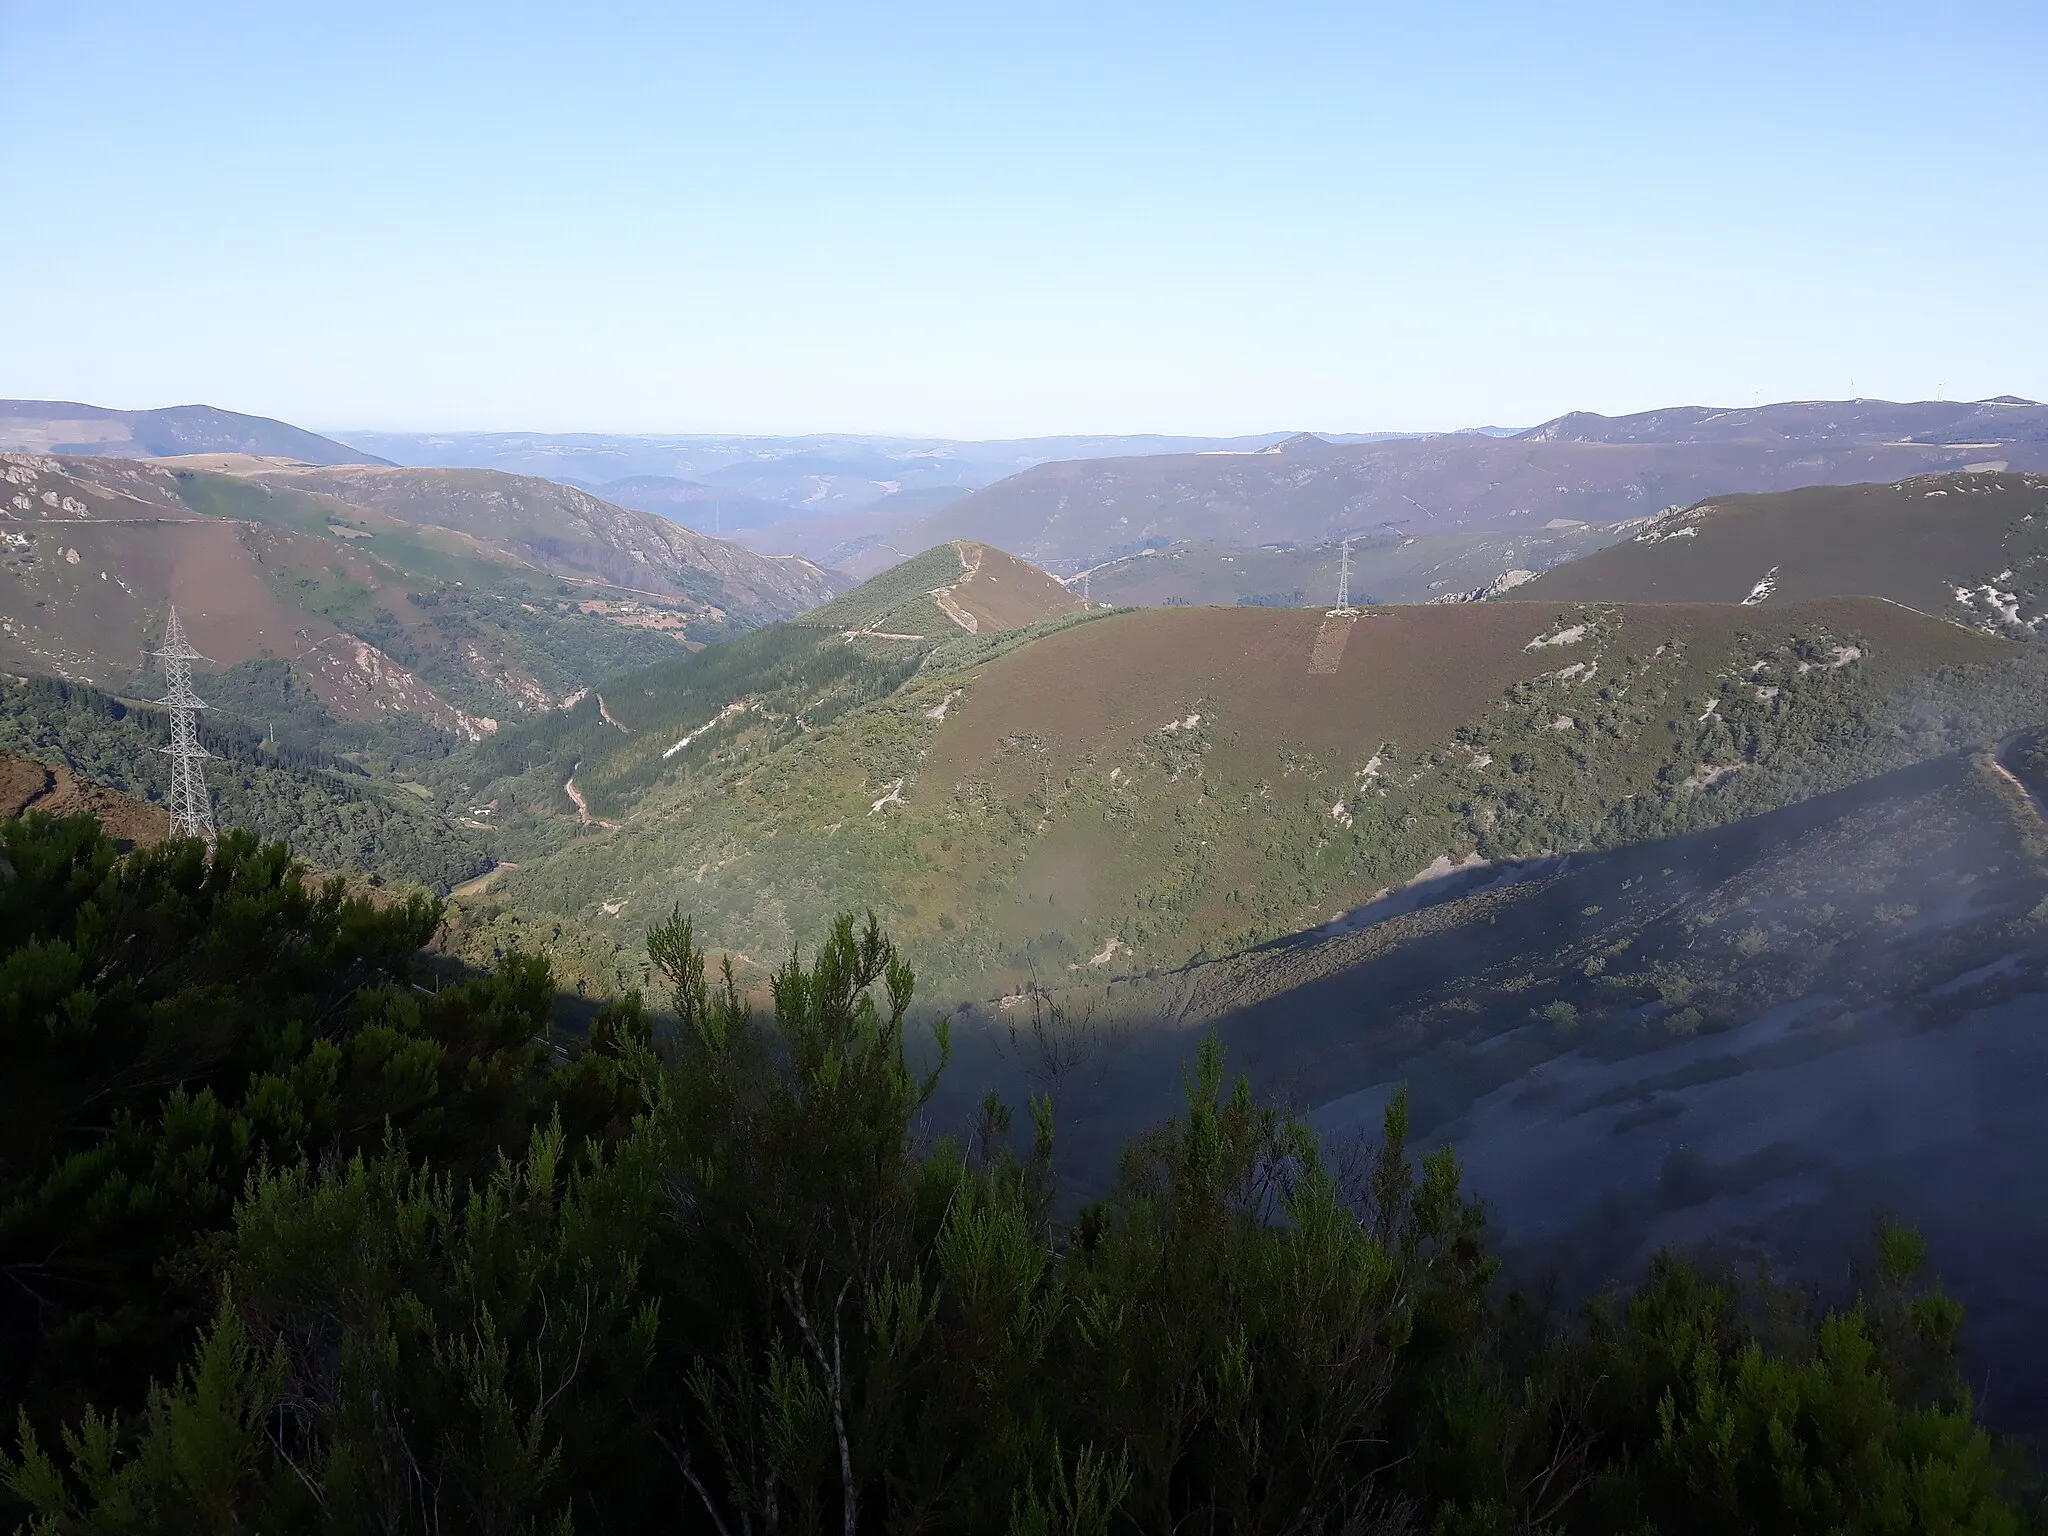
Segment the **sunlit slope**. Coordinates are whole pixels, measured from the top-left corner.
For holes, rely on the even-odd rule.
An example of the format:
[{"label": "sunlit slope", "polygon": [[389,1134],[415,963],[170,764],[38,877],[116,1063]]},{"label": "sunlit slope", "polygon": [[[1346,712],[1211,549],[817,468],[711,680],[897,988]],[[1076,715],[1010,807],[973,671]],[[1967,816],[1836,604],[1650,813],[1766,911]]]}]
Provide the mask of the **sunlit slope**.
[{"label": "sunlit slope", "polygon": [[1856,777],[1894,745],[1873,723],[1891,698],[1939,669],[2000,660],[2016,648],[1874,599],[1844,599],[1773,607],[1490,604],[1378,609],[1348,617],[1256,608],[1123,611],[1013,636],[966,636],[934,652],[895,690],[815,728],[691,744],[706,754],[652,786],[610,829],[507,875],[493,896],[520,906],[644,927],[677,903],[699,914],[713,942],[764,958],[817,931],[837,906],[870,903],[906,935],[935,981],[1161,967],[1318,924],[1428,870],[1706,826]]},{"label": "sunlit slope", "polygon": [[625,814],[656,784],[712,765],[767,754],[833,722],[846,712],[887,696],[929,663],[941,665],[971,637],[989,636],[1073,616],[1083,605],[1049,575],[986,546],[946,544],[889,569],[793,623],[769,626],[712,647],[676,656],[609,679],[566,708],[508,730],[477,755],[486,778],[526,778],[527,792],[573,806],[566,787],[572,774],[588,813],[607,819]]},{"label": "sunlit slope", "polygon": [[919,639],[943,639],[956,632],[979,633],[1022,628],[1084,609],[1081,600],[1042,570],[989,545],[965,540],[937,545],[881,573],[829,603],[802,616],[800,623],[811,627]]},{"label": "sunlit slope", "polygon": [[[220,668],[275,657],[340,720],[404,718],[475,740],[513,718],[554,709],[596,680],[680,651],[693,626],[718,636],[741,601],[712,568],[678,567],[668,585],[697,595],[652,596],[596,584],[570,557],[549,571],[524,547],[545,507],[510,502],[410,501],[403,516],[313,487],[321,471],[258,475],[263,461],[222,457],[237,473],[199,467],[193,460],[158,462],[0,455],[0,665],[123,689],[147,687],[142,654],[160,632],[168,605],[178,605],[196,645]],[[777,574],[811,568],[699,541]],[[640,519],[688,542],[696,537],[659,520],[612,509],[620,519]],[[366,476],[416,476],[418,472],[363,469]]]},{"label": "sunlit slope", "polygon": [[1810,488],[1775,494],[1726,496],[1654,520],[1628,540],[1547,572],[1516,594],[1534,599],[1652,602],[1754,602],[1763,607],[1793,599],[1853,593],[1872,594],[1997,632],[2020,634],[2036,627],[2048,602],[2048,476],[1983,472],[1932,476],[1881,484]]},{"label": "sunlit slope", "polygon": [[757,623],[790,617],[830,596],[831,586],[822,572],[801,559],[765,557],[652,514],[615,506],[579,489],[528,476],[478,469],[287,465],[255,459],[217,462],[215,469],[273,490],[307,493],[415,526],[463,535],[517,562],[566,578],[685,601]]}]

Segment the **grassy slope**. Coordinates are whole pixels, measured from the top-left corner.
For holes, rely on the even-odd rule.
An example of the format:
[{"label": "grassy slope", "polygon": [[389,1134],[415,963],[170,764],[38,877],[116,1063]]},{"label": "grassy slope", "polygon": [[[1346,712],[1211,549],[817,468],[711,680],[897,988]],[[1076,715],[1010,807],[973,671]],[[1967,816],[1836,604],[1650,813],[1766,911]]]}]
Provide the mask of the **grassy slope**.
[{"label": "grassy slope", "polygon": [[930,598],[931,591],[959,581],[964,569],[955,544],[936,545],[888,569],[798,619],[803,626],[827,630],[873,630],[938,637],[957,629]]},{"label": "grassy slope", "polygon": [[944,590],[952,611],[972,619],[975,632],[1022,628],[1083,611],[1083,602],[1058,581],[1033,565],[986,545],[966,543],[956,546],[966,570]]},{"label": "grassy slope", "polygon": [[[1334,673],[1310,673],[1321,615],[1264,609],[1128,611],[1021,636],[962,639],[934,651],[901,689],[795,738],[734,741],[692,771],[663,777],[613,831],[591,836],[508,875],[493,895],[517,908],[642,928],[676,902],[700,913],[714,941],[762,958],[817,930],[848,897],[873,903],[905,936],[935,982],[1064,973],[1120,943],[1101,972],[1169,966],[1314,925],[1445,859],[1509,857],[1662,835],[1768,808],[1937,748],[1947,724],[1901,737],[1892,714],[1906,686],[1943,666],[2000,661],[2012,648],[1877,601],[1848,599],[1768,610],[1499,604],[1376,610],[1358,620]],[[1999,696],[1967,728],[2022,707],[1979,669],[1956,687]],[[1707,790],[1687,786],[1703,767],[1739,765]],[[1577,626],[1577,643],[1530,649],[1530,642]]]},{"label": "grassy slope", "polygon": [[932,646],[874,639],[846,643],[835,633],[799,625],[778,625],[614,678],[575,705],[503,733],[479,745],[473,756],[482,782],[535,775],[549,806],[568,808],[561,784],[574,774],[594,813],[605,818],[623,813],[663,777],[692,774],[737,752],[760,754],[797,740],[855,707],[890,694],[915,672]]},{"label": "grassy slope", "polygon": [[[941,612],[930,593],[939,587],[986,632],[994,632],[1078,610],[1081,604],[1046,574],[995,551],[970,546],[971,576],[955,546],[946,545],[893,569],[796,623],[769,627],[689,655],[679,656],[613,678],[576,705],[502,733],[479,747],[474,755],[481,782],[522,780],[507,792],[533,809],[570,807],[565,785],[572,774],[593,815],[618,817],[665,776],[696,775],[738,755],[759,756],[830,724],[843,713],[893,693],[941,647],[967,637],[964,628]],[[878,630],[847,641],[846,631]],[[912,621],[932,633],[897,628]]]},{"label": "grassy slope", "polygon": [[1083,610],[1080,600],[1048,574],[991,546],[962,541],[938,545],[889,568],[796,621],[802,625],[837,631],[874,631],[941,640],[966,628],[935,599],[942,591],[952,606],[974,620],[976,632],[1022,628]]},{"label": "grassy slope", "polygon": [[1978,589],[1988,582],[2017,599],[2021,619],[2038,618],[2048,597],[2048,475],[1949,474],[1886,484],[1812,488],[1771,495],[1727,496],[1660,520],[1631,540],[1545,574],[1519,593],[1533,599],[1641,601],[1742,601],[1768,573],[1775,572],[1775,590],[1765,603],[1846,593],[1873,593],[1933,614],[2001,628],[1985,600],[1958,601],[1955,588]]}]

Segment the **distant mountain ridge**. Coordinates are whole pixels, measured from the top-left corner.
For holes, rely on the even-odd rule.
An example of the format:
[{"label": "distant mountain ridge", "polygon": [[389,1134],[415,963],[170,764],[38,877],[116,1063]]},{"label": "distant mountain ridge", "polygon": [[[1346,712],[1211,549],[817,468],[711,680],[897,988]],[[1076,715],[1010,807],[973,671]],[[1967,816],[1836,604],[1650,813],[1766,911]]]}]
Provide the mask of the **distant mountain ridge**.
[{"label": "distant mountain ridge", "polygon": [[[797,436],[500,432],[396,433],[350,431],[340,437],[357,448],[402,464],[487,468],[560,480],[604,493],[623,482],[650,479],[678,480],[784,508],[787,519],[854,512],[905,492],[953,491],[962,495],[1039,463],[1110,456],[1264,449],[1290,435],[1280,431],[1229,437],[1100,434],[988,440],[831,434]],[[1338,434],[1339,441],[1374,441],[1403,434]]]},{"label": "distant mountain ridge", "polygon": [[591,487],[592,494],[614,504],[708,529],[715,536],[723,536],[727,531],[759,527],[801,515],[796,509],[727,489],[672,476],[636,475]]},{"label": "distant mountain ridge", "polygon": [[202,453],[231,453],[290,459],[317,465],[359,464],[386,465],[389,461],[281,421],[197,404],[129,412],[75,402],[0,399],[0,450],[60,455],[105,455],[130,458],[160,458]]},{"label": "distant mountain ridge", "polygon": [[1891,402],[1879,400],[1789,402],[1751,408],[1675,407],[1611,418],[1590,412],[1572,412],[1517,435],[1520,441],[1619,444],[1737,442],[1903,442],[1945,445],[2048,440],[2048,406],[2013,395],[1976,402]]},{"label": "distant mountain ridge", "polygon": [[1060,573],[1186,539],[1229,544],[1320,543],[1347,533],[1529,529],[1560,521],[1610,526],[1724,494],[1783,491],[1806,485],[1883,482],[1981,465],[2014,470],[2048,470],[2048,408],[2015,400],[1974,403],[1811,402],[1733,411],[1686,407],[1612,419],[1579,412],[1508,437],[1461,433],[1349,445],[1303,433],[1256,450],[1048,463],[1024,470],[906,528],[872,530],[904,548],[956,537],[995,543]]}]

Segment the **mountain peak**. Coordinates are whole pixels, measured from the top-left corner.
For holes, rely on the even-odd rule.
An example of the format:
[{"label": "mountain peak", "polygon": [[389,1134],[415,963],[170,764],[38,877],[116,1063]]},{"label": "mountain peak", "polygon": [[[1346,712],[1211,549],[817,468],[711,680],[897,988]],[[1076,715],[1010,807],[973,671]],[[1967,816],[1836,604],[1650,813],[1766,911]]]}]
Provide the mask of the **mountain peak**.
[{"label": "mountain peak", "polygon": [[1327,440],[1312,432],[1302,432],[1293,435],[1272,446],[1267,452],[1283,454],[1299,452],[1314,449],[1327,449],[1335,446]]}]

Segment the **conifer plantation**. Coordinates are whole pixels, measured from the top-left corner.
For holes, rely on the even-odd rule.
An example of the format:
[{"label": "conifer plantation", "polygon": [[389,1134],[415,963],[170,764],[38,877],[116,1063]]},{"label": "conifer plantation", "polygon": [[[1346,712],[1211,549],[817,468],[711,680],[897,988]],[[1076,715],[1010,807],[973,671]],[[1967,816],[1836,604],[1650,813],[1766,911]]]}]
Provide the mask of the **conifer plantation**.
[{"label": "conifer plantation", "polygon": [[1964,1318],[1933,1282],[1918,1238],[1884,1228],[1854,1288],[1821,1298],[1670,1257],[1603,1297],[1539,1303],[1509,1287],[1451,1152],[1412,1153],[1398,1097],[1373,1157],[1340,1166],[1297,1117],[1257,1100],[1213,1045],[1190,1047],[1184,1113],[1130,1143],[1109,1196],[1075,1212],[1054,1201],[1060,1130],[1047,1104],[989,1102],[967,1140],[932,1135],[923,1113],[946,1066],[947,1032],[910,1029],[915,977],[875,919],[848,916],[774,975],[771,1007],[753,1006],[679,912],[648,938],[667,995],[614,1002],[573,1037],[551,1025],[557,988],[544,961],[518,955],[459,979],[420,962],[442,914],[426,896],[377,903],[307,879],[284,847],[237,834],[120,854],[92,819],[31,815],[0,829],[0,1349],[0,1527],[42,1533],[657,1532],[1270,1533],[2015,1532],[2036,1527],[2020,1457],[1980,1425],[1954,1365]]}]

